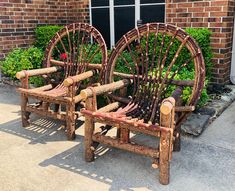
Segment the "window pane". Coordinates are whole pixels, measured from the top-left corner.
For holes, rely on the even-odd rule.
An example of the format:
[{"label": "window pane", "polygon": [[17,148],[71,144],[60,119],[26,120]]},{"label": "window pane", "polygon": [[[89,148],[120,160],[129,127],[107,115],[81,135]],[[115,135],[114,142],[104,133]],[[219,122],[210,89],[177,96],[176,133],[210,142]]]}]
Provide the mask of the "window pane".
[{"label": "window pane", "polygon": [[117,42],[121,37],[124,34],[130,30],[135,27],[135,7],[117,7],[114,9],[115,25],[115,42]]},{"label": "window pane", "polygon": [[92,7],[103,6],[109,6],[109,0],[91,0],[91,5]]},{"label": "window pane", "polygon": [[141,0],[140,2],[141,4],[154,3],[165,3],[165,0]]},{"label": "window pane", "polygon": [[103,36],[106,42],[108,48],[110,45],[110,24],[109,13],[109,9],[107,8],[100,8],[98,9],[92,9],[92,25],[100,31],[100,32]]},{"label": "window pane", "polygon": [[164,22],[165,10],[165,6],[163,5],[150,5],[152,6],[148,5],[150,6],[141,6],[140,10],[141,20],[142,20],[144,25],[144,23],[157,22]]},{"label": "window pane", "polygon": [[114,5],[128,5],[133,4],[136,2],[133,0],[114,0]]}]

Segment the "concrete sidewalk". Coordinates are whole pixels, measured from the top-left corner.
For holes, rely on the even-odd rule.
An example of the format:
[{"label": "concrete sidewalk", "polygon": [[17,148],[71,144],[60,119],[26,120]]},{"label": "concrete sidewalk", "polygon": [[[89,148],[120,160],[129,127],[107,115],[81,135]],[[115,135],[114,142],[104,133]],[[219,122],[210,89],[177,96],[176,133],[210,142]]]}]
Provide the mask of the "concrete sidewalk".
[{"label": "concrete sidewalk", "polygon": [[[171,163],[171,175],[170,184],[166,186],[160,185],[158,181],[158,171],[151,168],[151,159],[131,153],[115,149],[109,149],[102,146],[98,152],[96,161],[91,163],[84,162],[83,139],[83,122],[76,131],[77,137],[75,141],[67,141],[64,131],[64,125],[60,122],[45,118],[34,117],[32,125],[27,128],[21,128],[20,109],[19,104],[20,100],[18,95],[12,87],[0,84],[0,191],[25,191],[29,190],[36,191],[54,190],[58,191],[71,190],[79,191],[88,190],[136,190],[187,191],[231,191],[235,190],[235,102],[212,124],[207,128],[203,135],[198,138],[183,137],[181,152],[173,153],[173,159]],[[140,137],[142,141],[156,141],[149,137]]]}]

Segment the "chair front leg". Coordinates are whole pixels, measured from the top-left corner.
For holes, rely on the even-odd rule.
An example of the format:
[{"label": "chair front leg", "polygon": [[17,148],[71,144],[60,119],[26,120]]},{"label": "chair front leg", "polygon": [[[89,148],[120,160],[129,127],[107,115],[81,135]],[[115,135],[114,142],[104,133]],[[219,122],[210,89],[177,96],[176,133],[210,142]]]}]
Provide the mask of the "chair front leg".
[{"label": "chair front leg", "polygon": [[75,106],[74,95],[76,91],[75,86],[75,85],[68,87],[68,95],[71,99],[71,100],[67,102],[66,107],[66,123],[67,135],[67,139],[70,140],[74,140],[75,138]]},{"label": "chair front leg", "polygon": [[28,97],[26,95],[22,93],[21,96],[21,111],[22,125],[23,127],[27,127],[30,126],[29,115],[30,117],[30,111],[29,113],[26,109],[28,102]]},{"label": "chair front leg", "polygon": [[165,99],[162,104],[160,110],[160,125],[166,129],[162,130],[160,136],[160,146],[159,151],[160,149],[159,156],[159,180],[161,184],[165,185],[169,184],[170,170],[170,162],[172,154],[173,138],[173,134],[175,122],[174,120],[175,112],[174,110],[175,106],[175,99],[172,97]]},{"label": "chair front leg", "polygon": [[171,137],[169,132],[161,132],[160,143],[159,167],[159,180],[161,184],[165,185],[169,184],[170,170],[170,160],[169,156],[170,148],[171,140],[170,142]]},{"label": "chair front leg", "polygon": [[[21,93],[21,111],[22,125],[23,127],[27,127],[30,126],[29,115],[30,117],[30,112],[29,112],[26,110],[28,102],[28,98],[26,94],[25,93]],[[28,89],[28,77],[26,72],[25,71],[26,77],[21,79],[21,84],[22,88]]]},{"label": "chair front leg", "polygon": [[75,138],[75,104],[73,102],[69,102],[68,104],[67,102],[66,111],[66,123],[67,135],[67,139],[70,140],[74,140]]},{"label": "chair front leg", "polygon": [[[94,121],[91,116],[86,116],[85,119],[85,135],[84,139],[85,139],[84,143],[85,147],[85,158],[86,162],[90,162],[94,160],[94,151],[93,147],[94,141],[93,143],[92,137],[94,133]],[[91,110],[95,109],[94,108],[93,98],[87,98],[86,103],[86,109]]]}]

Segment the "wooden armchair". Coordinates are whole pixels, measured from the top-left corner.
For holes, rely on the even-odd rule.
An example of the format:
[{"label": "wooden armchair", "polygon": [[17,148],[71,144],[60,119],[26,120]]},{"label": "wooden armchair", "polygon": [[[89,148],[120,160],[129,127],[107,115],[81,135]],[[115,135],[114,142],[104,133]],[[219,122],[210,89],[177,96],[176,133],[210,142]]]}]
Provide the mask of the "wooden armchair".
[{"label": "wooden armchair", "polygon": [[[80,95],[86,102],[86,109],[81,111],[85,116],[85,160],[89,162],[94,160],[94,152],[99,143],[151,157],[153,161],[152,167],[160,169],[159,178],[161,184],[169,184],[169,172],[170,166],[169,162],[171,159],[173,150],[180,151],[180,126],[187,116],[193,111],[203,89],[205,76],[205,68],[202,54],[196,42],[185,32],[181,29],[171,25],[160,23],[151,23],[143,25],[128,32],[118,41],[111,53],[107,66],[106,75],[105,80],[106,84],[98,87],[88,88],[81,91]],[[156,147],[149,147],[132,142],[130,135],[130,131],[144,134],[161,138],[158,145],[156,142]],[[109,105],[97,110],[96,95],[106,94],[112,100]],[[117,134],[114,138],[106,135],[109,129],[117,128]],[[183,90],[191,93],[186,100],[182,95]],[[95,125],[96,121],[105,125],[100,128]],[[186,69],[191,75],[181,76]]]},{"label": "wooden armchair", "polygon": [[[46,49],[43,63],[44,68],[40,69],[21,71],[16,74],[16,77],[22,81],[22,87],[18,89],[21,94],[21,104],[22,124],[23,128],[29,125],[29,116],[31,112],[41,115],[50,117],[66,121],[67,137],[70,140],[75,138],[75,122],[82,113],[76,111],[77,107],[82,104],[79,96],[77,96],[77,92],[80,91],[80,87],[85,87],[97,81],[101,83],[104,75],[102,68],[106,67],[107,59],[107,50],[105,42],[101,34],[93,27],[87,24],[78,23],[74,23],[63,28],[51,39]],[[28,82],[31,76],[41,76],[46,80],[46,85],[33,89],[29,89]],[[37,100],[34,104],[29,104],[29,98],[33,98]],[[63,111],[62,107],[66,107],[66,111]]]}]

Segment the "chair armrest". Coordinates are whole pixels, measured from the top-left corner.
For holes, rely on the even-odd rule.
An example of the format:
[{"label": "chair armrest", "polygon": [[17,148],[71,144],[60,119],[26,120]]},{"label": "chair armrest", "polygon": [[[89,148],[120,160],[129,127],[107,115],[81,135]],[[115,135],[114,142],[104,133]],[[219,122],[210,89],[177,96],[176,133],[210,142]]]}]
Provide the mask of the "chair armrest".
[{"label": "chair armrest", "polygon": [[110,112],[115,110],[119,108],[122,104],[119,102],[114,102],[112,103],[107,105],[99,109],[98,112]]},{"label": "chair armrest", "polygon": [[191,112],[195,110],[195,106],[180,106],[182,105],[181,101],[182,102],[181,96],[183,92],[183,91],[182,87],[178,87],[172,94],[172,95],[170,96],[174,98],[176,103],[175,110],[177,112]]},{"label": "chair armrest", "polygon": [[179,87],[173,91],[171,95],[171,97],[173,97],[175,99],[176,103],[177,106],[177,102],[180,101],[182,93],[183,93],[183,88],[181,87]]},{"label": "chair armrest", "polygon": [[112,92],[114,91],[122,88],[125,87],[131,83],[131,81],[126,79],[124,79],[122,80],[108,84],[103,85],[91,88],[86,88],[88,89],[81,90],[80,95],[81,96],[83,100],[85,100],[90,97],[94,96],[94,94],[96,95],[100,95],[105,93]]},{"label": "chair armrest", "polygon": [[35,69],[31,70],[27,70],[23,71],[25,70],[16,73],[16,77],[17,79],[21,79],[27,77],[43,75],[53,73],[61,70],[63,68],[59,67],[48,67],[50,68]]},{"label": "chair armrest", "polygon": [[[102,64],[87,63],[85,64],[87,64],[89,69],[96,69],[101,70],[102,68]],[[50,59],[50,62],[56,65],[62,66],[63,67],[64,66],[64,62],[63,61],[53,60],[55,59]]]},{"label": "chair armrest", "polygon": [[165,115],[169,115],[171,113],[175,106],[175,99],[173,97],[169,97],[163,100],[160,108],[160,112]]},{"label": "chair armrest", "polygon": [[68,87],[76,83],[89,78],[93,76],[97,73],[96,70],[91,70],[86,72],[73,76],[71,76],[65,79],[63,83],[66,87]]}]

